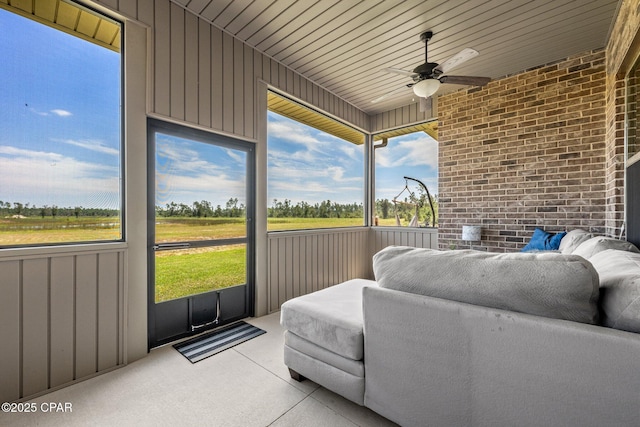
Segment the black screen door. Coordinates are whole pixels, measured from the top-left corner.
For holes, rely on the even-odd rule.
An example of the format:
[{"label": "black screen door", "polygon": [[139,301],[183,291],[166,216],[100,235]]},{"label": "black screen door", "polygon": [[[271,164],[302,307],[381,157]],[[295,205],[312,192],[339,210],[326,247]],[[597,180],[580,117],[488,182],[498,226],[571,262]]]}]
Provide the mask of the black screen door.
[{"label": "black screen door", "polygon": [[253,238],[254,184],[254,148],[252,143],[155,120],[149,120],[149,216],[148,220],[149,286],[149,348],[244,318],[253,314],[254,274]]}]

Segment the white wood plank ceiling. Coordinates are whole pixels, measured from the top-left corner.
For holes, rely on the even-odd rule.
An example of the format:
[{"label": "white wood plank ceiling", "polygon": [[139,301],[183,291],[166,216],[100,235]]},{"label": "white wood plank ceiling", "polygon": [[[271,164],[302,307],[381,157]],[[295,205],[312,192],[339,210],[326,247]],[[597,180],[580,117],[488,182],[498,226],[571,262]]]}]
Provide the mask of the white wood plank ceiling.
[{"label": "white wood plank ceiling", "polygon": [[[402,86],[412,82],[409,77],[384,72],[383,68],[392,67],[410,71],[424,62],[424,45],[418,36],[429,29],[435,34],[429,43],[429,61],[441,63],[466,47],[476,49],[481,54],[458,67],[450,74],[489,77],[495,79],[559,60],[575,54],[604,47],[620,0],[314,0],[171,0],[329,90],[369,114],[373,114],[410,103],[413,99],[412,90]],[[436,95],[463,88],[459,85],[443,84]],[[370,101],[395,90],[395,94],[376,104]]]}]

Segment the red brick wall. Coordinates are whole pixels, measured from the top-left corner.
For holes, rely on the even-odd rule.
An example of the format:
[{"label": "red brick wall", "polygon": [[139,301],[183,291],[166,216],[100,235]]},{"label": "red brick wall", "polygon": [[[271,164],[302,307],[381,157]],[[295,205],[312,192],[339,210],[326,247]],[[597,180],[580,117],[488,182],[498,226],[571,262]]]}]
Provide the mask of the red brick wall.
[{"label": "red brick wall", "polygon": [[518,250],[526,244],[536,226],[551,231],[579,228],[606,233],[607,196],[611,198],[611,188],[607,194],[606,134],[606,90],[605,51],[601,50],[571,57],[557,63],[544,66],[492,82],[483,88],[460,91],[439,97],[438,102],[439,134],[439,244],[442,249],[468,247],[468,242],[460,241],[462,225],[477,224],[483,226],[482,241],[474,247],[497,252]]}]

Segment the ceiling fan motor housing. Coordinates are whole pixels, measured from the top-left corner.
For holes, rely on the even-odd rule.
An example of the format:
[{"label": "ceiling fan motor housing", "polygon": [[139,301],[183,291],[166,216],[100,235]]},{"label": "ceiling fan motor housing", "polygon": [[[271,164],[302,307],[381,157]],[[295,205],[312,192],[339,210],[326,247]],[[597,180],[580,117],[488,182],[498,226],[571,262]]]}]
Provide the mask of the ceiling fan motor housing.
[{"label": "ceiling fan motor housing", "polygon": [[438,63],[436,63],[426,62],[416,67],[413,71],[414,73],[418,74],[420,78],[419,80],[420,80],[432,77],[434,70],[438,65]]}]

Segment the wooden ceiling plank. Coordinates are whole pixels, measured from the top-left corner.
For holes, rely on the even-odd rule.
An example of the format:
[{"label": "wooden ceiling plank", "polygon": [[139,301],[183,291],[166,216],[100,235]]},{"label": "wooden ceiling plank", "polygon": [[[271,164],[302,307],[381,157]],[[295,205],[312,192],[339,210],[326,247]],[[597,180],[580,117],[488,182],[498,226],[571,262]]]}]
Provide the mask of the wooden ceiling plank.
[{"label": "wooden ceiling plank", "polygon": [[93,14],[85,11],[81,11],[79,17],[76,29],[76,31],[89,37],[93,38],[97,31],[100,22],[100,18]]},{"label": "wooden ceiling plank", "polygon": [[106,44],[112,45],[117,39],[119,44],[119,38],[120,27],[114,23],[105,20],[101,20],[96,32],[95,37],[98,40]]},{"label": "wooden ceiling plank", "polygon": [[[344,27],[349,25],[355,19],[379,4],[380,0],[374,2],[368,1],[362,1],[357,3],[342,13],[338,14],[336,13],[339,9],[323,18],[323,24],[306,34],[301,38],[288,42],[292,46],[286,51],[289,52],[293,49],[294,53],[301,50],[312,50],[316,48],[315,43],[329,42],[333,37],[337,36],[339,31]],[[286,61],[283,61],[295,69],[293,62],[295,58],[288,59],[285,55],[278,56]]]},{"label": "wooden ceiling plank", "polygon": [[75,31],[76,26],[80,12],[79,9],[69,4],[64,2],[60,2],[58,7],[58,11],[56,19],[56,23],[64,27]]},{"label": "wooden ceiling plank", "polygon": [[234,0],[214,0],[207,4],[204,8],[200,14],[206,19],[213,22],[219,14],[223,12]]},{"label": "wooden ceiling plank", "polygon": [[246,27],[252,24],[253,20],[262,14],[264,10],[268,9],[277,0],[262,0],[260,1],[255,1],[252,3],[239,14],[227,25],[226,30],[233,34],[237,34]]},{"label": "wooden ceiling plank", "polygon": [[319,21],[318,17],[323,17],[325,13],[332,11],[334,6],[340,4],[340,0],[322,0],[314,4],[302,12],[294,19],[282,26],[276,31],[271,33],[268,37],[264,38],[260,44],[256,45],[256,48],[264,52],[268,55],[277,58],[274,54],[277,54],[277,49],[273,49],[273,45],[277,44],[283,40],[294,40],[305,35],[310,31],[314,31],[310,27],[312,22]]},{"label": "wooden ceiling plank", "polygon": [[309,40],[317,36],[325,25],[337,17],[348,13],[352,8],[356,7],[356,3],[340,1],[329,8],[327,8],[321,13],[304,23],[302,27],[303,31],[299,34],[297,34],[295,40],[285,39],[276,40],[274,44],[268,47],[274,58],[285,58],[289,56],[291,52],[295,52],[298,46],[304,46],[305,40]]},{"label": "wooden ceiling plank", "polygon": [[318,0],[311,1],[307,0],[294,0],[285,8],[282,11],[272,18],[268,26],[264,26],[250,36],[247,41],[250,45],[254,46],[260,50],[259,46],[275,32],[289,24],[310,7],[317,3]]},{"label": "wooden ceiling plank", "polygon": [[384,138],[391,138],[401,136],[418,132],[423,132],[433,138],[437,140],[437,121],[432,121],[424,123],[418,125],[402,128],[380,133],[374,135],[374,141],[378,141]]},{"label": "wooden ceiling plank", "polygon": [[57,1],[45,0],[35,0],[34,5],[34,14],[39,17],[48,21],[53,22],[55,18],[56,9],[57,5]]},{"label": "wooden ceiling plank", "polygon": [[196,14],[197,15],[201,15],[203,11],[211,2],[211,0],[192,0],[188,2],[187,9]]},{"label": "wooden ceiling plank", "polygon": [[214,20],[214,24],[220,28],[226,29],[230,22],[253,2],[253,0],[235,0],[227,6]]},{"label": "wooden ceiling plank", "polygon": [[[378,23],[375,18],[382,16],[386,13],[390,13],[394,14],[398,12],[390,12],[390,10],[399,10],[400,6],[386,2],[381,2],[374,5],[354,16],[350,16],[350,19],[345,16],[338,16],[326,25],[332,29],[322,36],[318,37],[299,51],[299,59],[293,60],[287,60],[295,70],[303,69],[303,66],[308,63],[307,56],[311,54],[318,56],[335,51],[348,41],[358,37],[368,37],[367,33]],[[418,0],[411,0],[410,6],[420,1]],[[402,8],[407,7],[407,4],[401,2]],[[369,1],[366,6],[370,6]]]},{"label": "wooden ceiling plank", "polygon": [[263,10],[250,21],[250,25],[247,25],[237,32],[237,36],[248,43],[249,45],[254,46],[249,40],[254,34],[262,29],[271,25],[273,20],[288,7],[292,0],[276,0],[263,9]]},{"label": "wooden ceiling plank", "polygon": [[33,12],[33,5],[31,0],[11,0],[9,4],[13,7],[14,7],[28,14],[32,14]]}]

